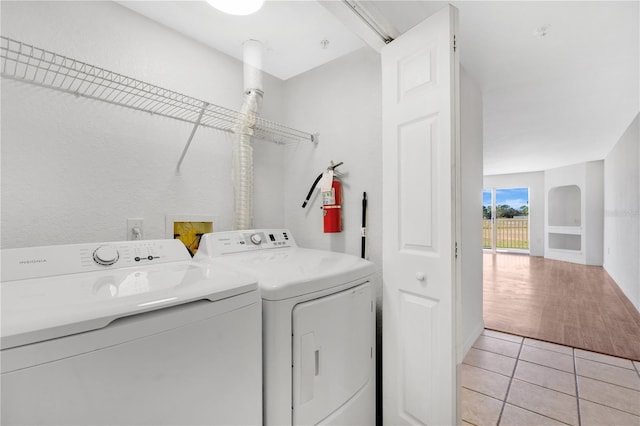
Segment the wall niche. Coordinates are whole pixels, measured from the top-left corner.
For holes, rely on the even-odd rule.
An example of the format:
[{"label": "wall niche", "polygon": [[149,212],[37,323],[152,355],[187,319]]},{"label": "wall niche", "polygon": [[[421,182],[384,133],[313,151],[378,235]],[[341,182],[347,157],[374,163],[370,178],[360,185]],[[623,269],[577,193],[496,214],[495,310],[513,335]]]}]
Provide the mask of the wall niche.
[{"label": "wall niche", "polygon": [[591,265],[602,265],[603,257],[603,217],[604,213],[603,194],[603,161],[594,161],[545,171],[545,192],[546,196],[545,213],[545,257],[558,260]]},{"label": "wall niche", "polygon": [[581,202],[581,189],[576,185],[566,185],[550,188],[548,195],[548,226],[581,226],[582,219]]}]

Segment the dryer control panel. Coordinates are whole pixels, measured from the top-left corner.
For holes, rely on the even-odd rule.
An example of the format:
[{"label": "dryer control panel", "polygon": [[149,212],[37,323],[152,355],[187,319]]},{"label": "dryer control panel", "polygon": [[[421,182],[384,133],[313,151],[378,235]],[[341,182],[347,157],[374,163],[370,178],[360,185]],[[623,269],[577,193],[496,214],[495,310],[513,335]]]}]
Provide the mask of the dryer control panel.
[{"label": "dryer control panel", "polygon": [[2,250],[2,282],[94,271],[102,271],[109,268],[116,268],[142,266],[160,263],[183,261],[189,261],[191,257],[181,240],[151,240],[93,243],[8,249]]},{"label": "dryer control panel", "polygon": [[260,230],[245,230],[209,233],[202,236],[196,258],[203,256],[211,257],[220,256],[226,254],[272,249],[298,247],[290,232],[285,229],[262,229]]}]

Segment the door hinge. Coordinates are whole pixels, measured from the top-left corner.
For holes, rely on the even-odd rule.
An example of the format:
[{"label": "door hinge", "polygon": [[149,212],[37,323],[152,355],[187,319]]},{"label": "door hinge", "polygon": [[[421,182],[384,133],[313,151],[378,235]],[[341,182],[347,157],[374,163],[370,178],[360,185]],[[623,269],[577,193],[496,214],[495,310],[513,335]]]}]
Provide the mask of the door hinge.
[{"label": "door hinge", "polygon": [[455,52],[457,48],[457,44],[456,35],[454,35],[453,40],[453,51]]},{"label": "door hinge", "polygon": [[455,242],[455,258],[458,258],[458,244],[459,243]]}]

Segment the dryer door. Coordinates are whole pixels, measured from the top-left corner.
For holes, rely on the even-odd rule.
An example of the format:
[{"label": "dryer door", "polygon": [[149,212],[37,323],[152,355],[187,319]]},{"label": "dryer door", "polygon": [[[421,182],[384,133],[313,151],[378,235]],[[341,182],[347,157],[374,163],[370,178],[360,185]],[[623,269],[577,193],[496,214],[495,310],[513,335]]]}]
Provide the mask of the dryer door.
[{"label": "dryer door", "polygon": [[[293,425],[319,424],[351,399],[356,399],[369,382],[374,380],[374,371],[375,315],[372,284],[367,282],[356,287],[334,294],[299,304],[293,309]],[[372,397],[370,404],[364,403],[365,416],[370,416],[375,410],[375,402]],[[363,407],[362,403],[353,406]]]}]

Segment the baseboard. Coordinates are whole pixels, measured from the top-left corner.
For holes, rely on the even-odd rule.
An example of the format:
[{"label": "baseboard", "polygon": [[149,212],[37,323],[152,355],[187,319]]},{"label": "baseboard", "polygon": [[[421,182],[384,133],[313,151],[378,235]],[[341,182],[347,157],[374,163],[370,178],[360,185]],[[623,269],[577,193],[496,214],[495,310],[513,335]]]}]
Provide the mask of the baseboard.
[{"label": "baseboard", "polygon": [[607,265],[603,265],[602,267],[609,276],[616,286],[627,299],[628,299],[632,306],[634,306],[639,313],[640,313],[640,300],[634,300],[630,294],[629,294],[627,289],[619,285],[607,268]]},{"label": "baseboard", "polygon": [[472,333],[465,339],[463,346],[463,351],[462,360],[464,358],[471,348],[477,339],[482,333],[484,331],[485,325],[483,320],[481,320],[474,329]]}]

